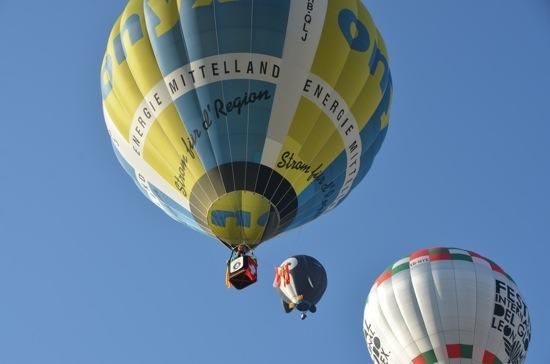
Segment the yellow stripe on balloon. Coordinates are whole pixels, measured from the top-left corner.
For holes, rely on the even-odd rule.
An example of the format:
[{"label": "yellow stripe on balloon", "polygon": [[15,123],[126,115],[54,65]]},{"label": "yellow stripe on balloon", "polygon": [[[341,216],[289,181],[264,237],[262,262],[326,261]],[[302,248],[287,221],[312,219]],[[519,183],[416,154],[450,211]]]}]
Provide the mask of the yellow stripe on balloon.
[{"label": "yellow stripe on balloon", "polygon": [[[384,73],[390,71],[385,68],[383,63],[379,62],[375,64],[373,75],[369,73],[369,77],[367,80],[361,93],[355,102],[352,108],[353,112],[357,119],[360,129],[364,127],[378,106],[386,90],[380,88]],[[375,36],[372,41],[376,48],[376,51],[381,53],[385,59],[388,59],[387,49],[383,39],[377,29],[375,29]],[[389,118],[387,116],[382,118],[382,123],[380,128],[383,129],[387,127]],[[389,86],[385,85],[386,89]]]},{"label": "yellow stripe on balloon", "polygon": [[[341,43],[343,48],[347,48],[347,57],[345,62],[339,70],[339,75],[336,84],[331,84],[334,88],[346,102],[350,107],[354,103],[370,75],[368,66],[374,47],[374,37],[371,37],[370,47],[365,51],[353,50],[345,39],[339,26],[338,30],[334,30],[339,43]],[[376,30],[367,12],[362,12],[367,18],[358,17],[361,22],[367,29],[369,34],[376,35]],[[318,75],[328,81],[323,74],[322,69]],[[359,31],[355,28],[355,32]],[[356,119],[359,116],[355,115]]]},{"label": "yellow stripe on balloon", "polygon": [[[127,64],[124,60],[120,61],[120,47],[116,48],[120,34],[120,30],[121,17],[116,22],[112,30],[110,35],[102,69],[102,82],[109,83],[112,88],[109,93],[104,99],[105,106],[112,118],[117,128],[127,141],[129,138],[129,132],[131,125],[131,116],[142,100],[143,97],[136,85]],[[110,71],[108,71],[106,64],[108,61],[110,65]]]},{"label": "yellow stripe on balloon", "polygon": [[302,97],[282,148],[273,168],[291,182],[297,194],[301,193],[313,180],[310,175],[317,169],[319,173],[335,159],[343,150],[342,140],[332,121],[313,103],[304,97]]},{"label": "yellow stripe on balloon", "polygon": [[[331,20],[326,23],[322,38],[313,68],[313,73],[317,75],[331,85],[346,102],[351,109],[360,129],[362,129],[373,114],[384,94],[379,85],[383,74],[380,70],[372,77],[369,66],[373,53],[377,47],[381,48],[382,54],[386,54],[385,47],[376,27],[366,8],[354,0],[342,2],[330,2],[328,12]],[[342,11],[351,11],[357,19],[366,29],[368,33],[369,43],[368,49],[352,49],[344,36],[339,23],[339,17]],[[348,31],[358,38],[360,30],[355,23],[351,23]],[[340,56],[335,58],[335,52],[340,52]]]},{"label": "yellow stripe on balloon", "polygon": [[348,58],[335,88],[338,93],[344,98],[351,109],[360,129],[362,129],[366,123],[374,113],[383,96],[383,93],[379,86],[380,82],[380,77],[373,77],[370,72],[369,64],[378,43],[378,32],[369,14],[363,6],[359,6],[357,17],[360,22],[365,26],[368,32],[370,40],[370,44],[368,50],[364,51],[353,50],[349,53]]},{"label": "yellow stripe on balloon", "polygon": [[155,56],[152,49],[146,29],[144,12],[142,0],[130,0],[121,17],[121,25],[120,32],[128,66],[137,85],[142,95],[146,95],[158,82],[162,80],[162,75],[157,64]]},{"label": "yellow stripe on balloon", "polygon": [[342,0],[338,1],[329,1],[323,30],[312,68],[311,73],[316,74],[332,87],[336,84],[346,62],[348,55],[351,51],[350,47],[343,36],[338,23],[339,14],[342,9],[349,9],[356,12],[357,8],[357,0]]}]

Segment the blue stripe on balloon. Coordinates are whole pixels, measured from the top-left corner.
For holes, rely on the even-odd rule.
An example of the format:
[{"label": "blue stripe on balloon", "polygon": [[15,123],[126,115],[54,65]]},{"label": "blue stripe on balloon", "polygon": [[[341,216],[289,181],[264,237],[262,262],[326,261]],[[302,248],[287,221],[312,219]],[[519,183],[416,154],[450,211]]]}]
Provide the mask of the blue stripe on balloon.
[{"label": "blue stripe on balloon", "polygon": [[[195,8],[191,7],[196,0],[183,0],[180,9],[180,22],[181,28],[185,41],[188,56],[190,62],[210,56],[218,55],[218,45],[215,25],[214,10],[214,6],[203,6]],[[230,2],[223,6],[234,6],[234,3]]]},{"label": "blue stripe on balloon", "polygon": [[393,88],[391,78],[389,78],[389,82],[385,90],[383,97],[371,118],[360,132],[362,143],[364,150],[361,159],[361,164],[359,172],[352,186],[352,189],[359,183],[369,170],[376,154],[381,146],[387,132],[387,127],[380,131],[383,116],[389,117],[388,113],[391,102]]},{"label": "blue stripe on balloon", "polygon": [[[215,129],[213,125],[207,132],[204,131],[203,120],[203,110],[207,110],[211,101],[222,97],[221,86],[218,82],[190,91],[183,96],[176,100],[175,104],[179,114],[187,129],[190,138],[180,141],[190,150],[187,154],[190,158],[199,159],[207,170],[217,166],[216,155],[211,144],[219,141],[223,143],[222,139],[215,136]],[[224,145],[223,149],[229,148]]]},{"label": "blue stripe on balloon", "polygon": [[281,0],[277,1],[267,0],[242,0],[219,3],[214,0],[211,6],[203,6],[192,8],[194,1],[184,0],[181,7],[180,16],[181,27],[184,37],[190,62],[203,58],[220,54],[233,53],[246,53],[250,52],[264,54],[281,58],[283,51],[290,6],[290,0]]},{"label": "blue stripe on balloon", "polygon": [[251,45],[250,41],[251,37],[252,6],[250,1],[239,0],[222,4],[215,4],[215,23],[217,31],[217,39],[219,46],[219,54],[249,52]]},{"label": "blue stripe on balloon", "polygon": [[345,181],[345,175],[347,160],[346,152],[342,152],[324,171],[318,180],[311,183],[298,197],[298,212],[296,217],[290,225],[285,230],[294,228],[314,219],[324,212],[332,203],[336,198],[340,189]]},{"label": "blue stripe on balloon", "polygon": [[273,98],[275,94],[275,85],[260,81],[250,81],[250,90],[266,90],[271,97],[269,100],[258,102],[251,104],[248,111],[247,148],[246,160],[260,164],[263,151],[273,105]]},{"label": "blue stripe on balloon", "polygon": [[384,128],[386,129],[381,130],[374,141],[366,152],[362,154],[361,159],[361,166],[357,176],[352,186],[352,189],[356,187],[366,175],[370,169],[374,161],[374,159],[380,149],[383,142],[387,133],[388,128]]},{"label": "blue stripe on balloon", "polygon": [[[361,160],[361,166],[356,179],[355,180],[350,191],[354,189],[361,181],[366,175],[369,171],[372,165],[377,154],[381,147],[387,133],[387,127],[379,133],[374,141],[371,145],[366,151],[362,153]],[[341,204],[347,197],[341,200],[333,207],[335,208]]]},{"label": "blue stripe on balloon", "polygon": [[218,163],[222,164],[237,161],[248,161],[260,163],[270,117],[275,90],[275,86],[270,83],[259,81],[235,80],[223,82],[224,103],[235,105],[246,100],[250,102],[240,110],[229,112],[219,120],[214,120],[214,124],[209,132]]},{"label": "blue stripe on balloon", "polygon": [[255,53],[269,55],[275,57],[282,58],[290,9],[290,0],[280,0],[276,1],[270,0],[255,0],[253,3],[252,38],[252,52]]}]

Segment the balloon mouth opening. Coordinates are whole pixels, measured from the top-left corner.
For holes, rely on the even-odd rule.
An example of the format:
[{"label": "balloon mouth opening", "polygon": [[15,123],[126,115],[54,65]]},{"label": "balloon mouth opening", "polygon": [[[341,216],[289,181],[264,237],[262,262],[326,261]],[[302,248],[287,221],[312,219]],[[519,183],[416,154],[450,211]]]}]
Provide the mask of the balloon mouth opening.
[{"label": "balloon mouth opening", "polygon": [[243,243],[252,247],[277,235],[291,225],[297,215],[298,209],[298,201],[296,192],[292,184],[277,171],[267,166],[250,161],[235,161],[213,167],[199,178],[194,184],[189,195],[189,203],[191,212],[195,221],[199,224],[201,229],[217,237],[229,246],[236,246]]},{"label": "balloon mouth opening", "polygon": [[241,244],[245,244],[249,246],[253,246],[262,242],[267,232],[272,231],[279,226],[280,218],[278,212],[269,199],[262,195],[251,191],[243,190],[236,190],[223,195],[213,202],[208,211],[208,224],[211,231],[221,240],[232,246],[237,246]]}]

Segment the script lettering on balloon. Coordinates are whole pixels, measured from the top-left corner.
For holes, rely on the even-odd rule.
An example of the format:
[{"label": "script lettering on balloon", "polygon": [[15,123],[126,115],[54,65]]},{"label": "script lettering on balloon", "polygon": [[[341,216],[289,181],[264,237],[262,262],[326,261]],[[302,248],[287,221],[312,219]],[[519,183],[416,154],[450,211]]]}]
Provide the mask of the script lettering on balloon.
[{"label": "script lettering on balloon", "polygon": [[334,181],[328,181],[324,172],[322,163],[314,168],[312,166],[297,158],[294,152],[286,151],[281,154],[280,160],[276,163],[278,168],[289,170],[295,170],[307,175],[306,181],[308,182],[312,180],[317,183],[322,194],[323,194],[321,204],[317,211],[317,214],[322,213],[328,205],[332,196],[333,196],[336,191],[336,186]]},{"label": "script lettering on balloon", "polygon": [[183,195],[187,197],[186,183],[186,177],[189,159],[197,159],[196,147],[200,140],[214,124],[217,121],[228,116],[233,113],[240,115],[244,108],[251,104],[271,99],[272,95],[267,89],[248,92],[244,92],[243,95],[230,100],[226,100],[218,98],[207,104],[202,111],[202,118],[201,127],[189,131],[189,136],[179,138],[185,148],[185,152],[180,158],[180,162],[178,168],[178,173],[174,178],[174,185]]}]

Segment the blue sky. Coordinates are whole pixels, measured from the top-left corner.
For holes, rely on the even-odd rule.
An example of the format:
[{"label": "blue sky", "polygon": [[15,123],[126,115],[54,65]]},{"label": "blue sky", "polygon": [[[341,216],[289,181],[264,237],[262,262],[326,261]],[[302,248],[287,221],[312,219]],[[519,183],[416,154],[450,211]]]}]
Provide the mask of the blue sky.
[{"label": "blue sky", "polygon": [[[2,131],[0,146],[0,184],[4,192],[0,206],[0,363],[240,363],[249,360],[260,363],[279,363],[289,360],[306,363],[366,363],[369,357],[361,332],[363,306],[373,280],[390,263],[418,248],[453,244],[491,257],[515,278],[530,308],[534,335],[527,362],[544,364],[550,356],[550,318],[546,305],[550,298],[548,263],[550,252],[550,161],[550,111],[548,99],[550,92],[550,4],[545,1],[370,1],[366,2],[387,42],[395,87],[389,133],[369,175],[339,208],[312,223],[263,245],[257,252],[260,259],[260,282],[242,293],[224,288],[224,263],[228,252],[206,237],[172,221],[142,196],[115,159],[102,118],[99,70],[110,27],[126,2],[122,0],[74,1],[59,0],[55,2],[1,1],[0,112]],[[296,315],[285,315],[272,285],[273,268],[288,256],[303,253],[313,255],[327,267],[330,285],[316,315],[302,323]]]}]

